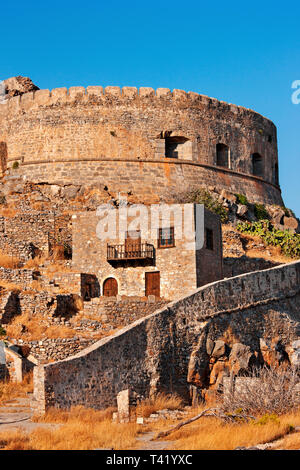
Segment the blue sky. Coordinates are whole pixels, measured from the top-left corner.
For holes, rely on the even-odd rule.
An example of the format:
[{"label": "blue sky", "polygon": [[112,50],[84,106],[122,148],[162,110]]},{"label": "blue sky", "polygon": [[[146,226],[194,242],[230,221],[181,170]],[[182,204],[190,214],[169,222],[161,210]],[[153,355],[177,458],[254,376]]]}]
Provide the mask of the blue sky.
[{"label": "blue sky", "polygon": [[299,28],[300,2],[290,2],[252,1],[250,5],[239,1],[217,2],[186,1],[160,2],[115,1],[107,2],[86,0],[85,2],[69,1],[36,2],[15,0],[12,4],[6,3],[0,31],[1,47],[0,80],[17,75],[29,76],[41,88],[47,88],[96,85],[143,86],[177,88],[197,92],[253,109],[269,118],[276,124],[278,132],[280,181],[285,204],[300,217],[299,175],[300,171],[300,143],[299,139],[300,105],[291,104],[292,82],[300,79],[300,39]]}]

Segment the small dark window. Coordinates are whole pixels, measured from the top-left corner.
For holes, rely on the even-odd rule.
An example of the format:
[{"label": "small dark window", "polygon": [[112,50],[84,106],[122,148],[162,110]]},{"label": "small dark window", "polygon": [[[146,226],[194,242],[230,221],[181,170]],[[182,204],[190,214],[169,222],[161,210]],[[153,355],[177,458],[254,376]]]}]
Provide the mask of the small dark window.
[{"label": "small dark window", "polygon": [[274,176],[274,181],[276,185],[279,185],[279,176],[278,165],[276,162],[274,172],[275,173]]},{"label": "small dark window", "polygon": [[272,143],[272,135],[268,135],[268,142],[271,143]]},{"label": "small dark window", "polygon": [[184,157],[185,152],[186,154],[185,143],[189,141],[188,140],[187,138],[178,136],[179,137],[176,136],[172,137],[166,137],[165,140],[165,154],[166,158],[180,158]]},{"label": "small dark window", "polygon": [[206,249],[212,250],[214,249],[213,236],[213,230],[209,229],[206,229]]},{"label": "small dark window", "polygon": [[171,228],[163,228],[159,229],[158,244],[158,248],[174,247],[175,246],[174,227],[169,227]]},{"label": "small dark window", "polygon": [[253,154],[252,155],[252,174],[255,176],[263,177],[264,175],[263,162],[263,158],[259,153],[255,153]]},{"label": "small dark window", "polygon": [[221,166],[224,167],[229,168],[229,147],[224,144],[220,143],[216,145],[216,162],[217,166]]}]

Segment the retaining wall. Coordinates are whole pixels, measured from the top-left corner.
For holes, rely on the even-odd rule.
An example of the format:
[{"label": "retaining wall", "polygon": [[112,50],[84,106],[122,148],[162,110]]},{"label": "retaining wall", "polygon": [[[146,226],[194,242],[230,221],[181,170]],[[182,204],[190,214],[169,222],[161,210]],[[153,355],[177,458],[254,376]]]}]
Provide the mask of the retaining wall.
[{"label": "retaining wall", "polygon": [[80,404],[88,407],[101,408],[115,404],[117,392],[129,388],[144,396],[161,391],[178,394],[187,399],[189,394],[188,373],[194,360],[193,382],[197,380],[197,368],[201,371],[202,352],[206,339],[205,331],[209,323],[213,325],[215,336],[222,328],[218,323],[225,319],[238,335],[242,330],[242,341],[249,341],[260,336],[271,340],[273,335],[282,335],[284,342],[296,339],[299,335],[299,316],[300,261],[266,270],[242,275],[210,284],[198,289],[193,293],[140,320],[121,330],[111,337],[101,340],[72,358],[36,368],[34,377],[36,406],[38,412],[42,413],[51,406],[67,408],[73,405]]}]

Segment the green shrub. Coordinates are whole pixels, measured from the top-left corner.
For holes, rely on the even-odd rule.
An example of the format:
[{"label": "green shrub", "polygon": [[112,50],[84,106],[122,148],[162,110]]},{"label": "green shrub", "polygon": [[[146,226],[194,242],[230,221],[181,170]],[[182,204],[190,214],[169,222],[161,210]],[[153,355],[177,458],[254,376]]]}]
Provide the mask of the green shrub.
[{"label": "green shrub", "polygon": [[254,211],[255,215],[258,220],[265,220],[269,219],[269,214],[267,210],[263,204],[259,204],[257,202],[254,206]]},{"label": "green shrub", "polygon": [[227,222],[228,218],[228,214],[227,210],[223,206],[214,196],[212,196],[210,192],[202,188],[195,190],[190,192],[185,195],[185,202],[191,203],[204,204],[205,208],[211,211],[220,216],[221,222],[223,223]]},{"label": "green shrub", "polygon": [[237,203],[239,204],[246,205],[246,207],[249,203],[246,196],[242,194],[235,194],[235,195],[237,199]]},{"label": "green shrub", "polygon": [[6,336],[6,332],[3,327],[0,326],[0,338],[2,336]]},{"label": "green shrub", "polygon": [[263,425],[267,424],[272,423],[280,425],[280,421],[278,415],[274,413],[270,414],[268,414],[268,413],[264,415],[253,424],[258,425]]},{"label": "green shrub", "polygon": [[18,169],[19,167],[19,162],[18,161],[14,161],[12,167],[14,169]]},{"label": "green shrub", "polygon": [[238,223],[237,228],[240,232],[249,234],[260,237],[266,245],[276,246],[280,247],[283,254],[289,257],[296,258],[300,258],[300,234],[295,234],[287,230],[283,230],[275,229],[271,223],[267,220],[263,220],[251,223],[249,222]]}]

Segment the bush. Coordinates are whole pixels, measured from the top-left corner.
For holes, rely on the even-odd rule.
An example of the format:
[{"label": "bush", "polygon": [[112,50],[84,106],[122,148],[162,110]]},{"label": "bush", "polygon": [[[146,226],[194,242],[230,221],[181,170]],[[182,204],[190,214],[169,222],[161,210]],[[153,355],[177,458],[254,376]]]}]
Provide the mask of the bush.
[{"label": "bush", "polygon": [[218,200],[213,196],[212,196],[210,192],[202,188],[186,193],[183,198],[185,203],[191,203],[204,204],[205,208],[211,211],[220,216],[221,222],[223,223],[227,222],[228,218],[228,212]]},{"label": "bush", "polygon": [[242,205],[246,205],[246,207],[249,203],[248,200],[246,196],[242,194],[235,194],[235,195],[237,199],[237,203]]},{"label": "bush", "polygon": [[6,332],[3,327],[0,326],[0,338],[2,336],[6,336]]},{"label": "bush", "polygon": [[277,421],[277,416],[288,412],[300,406],[300,400],[299,393],[296,386],[300,381],[299,371],[295,368],[291,367],[287,368],[269,368],[265,366],[261,368],[255,368],[246,379],[241,388],[236,393],[233,388],[224,395],[222,404],[224,409],[228,411],[232,411],[241,408],[244,412],[255,414],[263,414],[264,416],[257,424],[266,424],[269,420]]},{"label": "bush", "polygon": [[254,206],[254,211],[255,215],[258,220],[268,220],[269,218],[269,214],[267,210],[263,204],[257,204],[257,202]]},{"label": "bush", "polygon": [[300,234],[294,234],[288,230],[281,230],[275,229],[271,223],[267,220],[263,220],[261,221],[251,223],[249,222],[238,223],[237,228],[240,232],[249,234],[260,237],[266,245],[276,246],[280,247],[282,253],[289,257],[296,258],[300,258]]},{"label": "bush", "polygon": [[19,167],[19,162],[18,161],[14,161],[12,167],[14,169],[18,169]]}]

